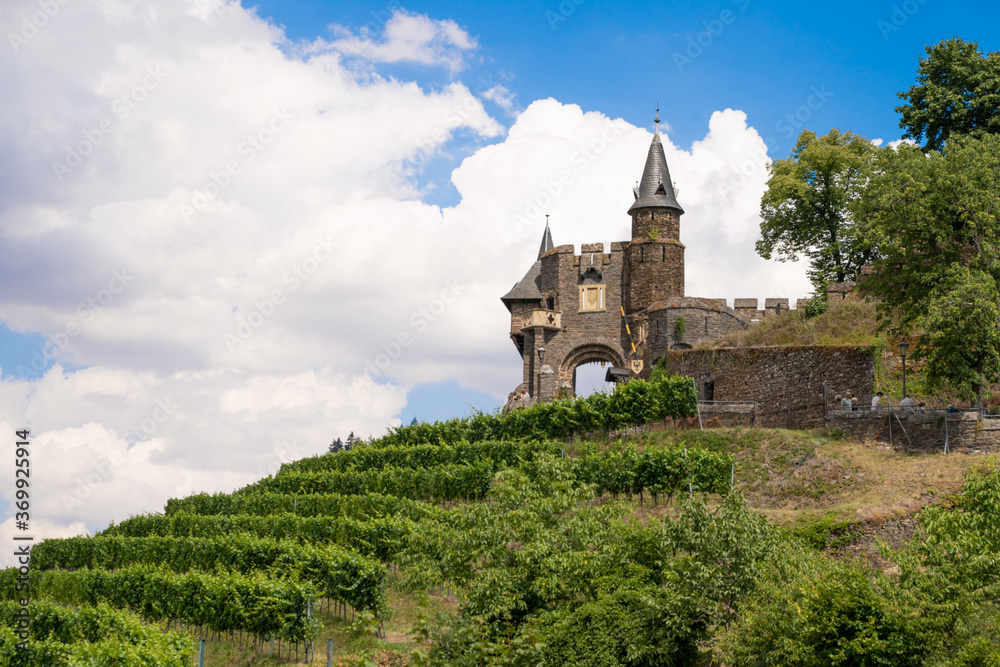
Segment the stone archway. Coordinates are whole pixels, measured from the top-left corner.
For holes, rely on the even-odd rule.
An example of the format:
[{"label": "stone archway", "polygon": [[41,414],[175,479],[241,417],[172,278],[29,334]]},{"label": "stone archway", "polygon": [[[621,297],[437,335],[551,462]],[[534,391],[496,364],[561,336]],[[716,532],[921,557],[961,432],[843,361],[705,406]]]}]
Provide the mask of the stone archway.
[{"label": "stone archway", "polygon": [[579,366],[594,362],[609,362],[616,367],[625,367],[624,355],[620,347],[615,343],[609,340],[592,340],[580,344],[573,348],[564,358],[560,365],[557,380],[557,391],[561,389],[569,389],[570,396],[575,396],[576,370]]}]

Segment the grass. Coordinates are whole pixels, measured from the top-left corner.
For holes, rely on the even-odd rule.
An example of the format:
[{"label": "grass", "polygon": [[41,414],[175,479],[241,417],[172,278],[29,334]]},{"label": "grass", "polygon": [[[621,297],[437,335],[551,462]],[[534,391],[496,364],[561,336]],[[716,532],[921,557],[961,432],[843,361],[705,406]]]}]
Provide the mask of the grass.
[{"label": "grass", "polygon": [[809,318],[799,311],[787,311],[779,315],[769,316],[759,323],[706,345],[708,347],[790,346],[807,345],[878,345],[881,341],[876,319],[875,304],[854,296],[840,302],[831,304],[825,313]]},{"label": "grass", "polygon": [[639,436],[645,446],[697,447],[734,455],[736,460],[735,483],[751,506],[779,525],[800,528],[815,522],[878,522],[912,515],[922,507],[960,489],[963,475],[975,458],[960,454],[908,454],[895,451],[881,443],[860,443],[843,439],[839,433],[827,430],[795,431],[778,429],[734,428],[703,431],[657,431]]}]

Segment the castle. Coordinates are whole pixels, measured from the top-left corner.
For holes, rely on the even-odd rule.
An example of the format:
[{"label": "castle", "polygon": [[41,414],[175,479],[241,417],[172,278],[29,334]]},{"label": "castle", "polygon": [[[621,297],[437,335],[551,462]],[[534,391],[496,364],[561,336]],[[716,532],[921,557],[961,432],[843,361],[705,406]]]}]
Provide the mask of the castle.
[{"label": "castle", "polygon": [[[647,377],[653,365],[670,350],[688,349],[746,327],[768,314],[789,310],[788,299],[766,299],[764,310],[758,312],[756,299],[736,299],[731,309],[724,300],[684,296],[684,246],[680,241],[680,219],[684,212],[677,200],[659,133],[655,130],[638,187],[633,190],[634,201],[628,210],[631,220],[631,240],[613,243],[606,254],[603,243],[583,244],[577,256],[572,245],[554,246],[547,222],[536,262],[501,300],[511,314],[510,336],[522,358],[523,382],[516,392],[526,390],[534,400],[548,401],[559,395],[573,397],[578,366],[597,361],[609,363],[616,369]],[[703,400],[713,400],[711,385],[700,388]]]}]

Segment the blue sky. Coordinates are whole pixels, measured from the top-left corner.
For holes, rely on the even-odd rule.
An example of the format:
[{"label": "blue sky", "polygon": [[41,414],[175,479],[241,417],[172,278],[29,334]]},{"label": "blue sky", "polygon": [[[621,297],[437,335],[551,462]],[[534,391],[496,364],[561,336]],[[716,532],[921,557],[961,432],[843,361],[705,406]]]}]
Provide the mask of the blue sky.
[{"label": "blue sky", "polygon": [[[899,137],[896,93],[912,85],[925,46],[953,36],[978,41],[985,52],[1000,49],[1000,37],[995,29],[1000,13],[995,4],[923,2],[844,2],[835,4],[736,0],[724,2],[605,2],[570,0],[564,2],[458,3],[383,3],[258,2],[257,12],[283,26],[291,40],[328,36],[327,25],[376,28],[392,6],[456,22],[479,42],[479,57],[457,76],[473,89],[481,79],[505,84],[523,102],[550,97],[649,127],[657,100],[671,125],[674,139],[685,145],[699,138],[712,112],[727,108],[741,109],[783,157],[794,144],[799,126],[823,132],[833,127],[888,140]],[[398,73],[430,85],[442,82],[439,72],[409,68]],[[808,115],[800,107],[808,105],[816,90],[826,92]]]},{"label": "blue sky", "polygon": [[[508,336],[509,316],[499,300],[533,263],[547,213],[556,245],[626,240],[631,188],[641,171],[659,103],[665,150],[683,207],[687,295],[719,298],[808,296],[805,266],[763,261],[753,251],[769,160],[786,157],[801,130],[846,130],[888,142],[899,138],[896,94],[913,84],[925,46],[953,36],[978,41],[984,51],[1000,50],[995,3],[946,4],[932,0],[807,5],[743,0],[709,3],[606,3],[590,0],[506,3],[262,2],[252,8],[223,0],[73,0],[31,29],[38,0],[12,0],[0,6],[1,145],[5,151],[0,193],[0,426],[32,429],[46,534],[74,534],[128,513],[160,509],[165,499],[195,491],[228,490],[273,471],[282,461],[318,453],[335,437],[378,435],[391,425],[495,409],[521,380],[521,362]],[[578,376],[578,388],[602,384],[600,366]],[[570,164],[570,181],[553,196],[551,180]]]}]

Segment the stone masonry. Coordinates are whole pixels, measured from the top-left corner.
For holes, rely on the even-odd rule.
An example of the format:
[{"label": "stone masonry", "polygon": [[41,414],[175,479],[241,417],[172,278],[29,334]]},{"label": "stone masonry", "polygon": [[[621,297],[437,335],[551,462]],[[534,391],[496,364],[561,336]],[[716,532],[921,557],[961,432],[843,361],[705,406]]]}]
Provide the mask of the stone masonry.
[{"label": "stone masonry", "polygon": [[993,417],[980,418],[976,412],[946,413],[940,410],[929,412],[908,412],[897,408],[893,409],[846,411],[838,407],[829,409],[826,416],[826,426],[841,430],[862,441],[878,441],[892,444],[894,448],[901,451],[926,453],[943,452],[947,441],[948,451],[975,454],[1000,452],[1000,419]]},{"label": "stone masonry", "polygon": [[835,409],[834,395],[849,390],[860,398],[862,408],[869,405],[875,373],[875,359],[871,349],[855,346],[785,346],[777,347],[720,348],[701,350],[669,350],[665,352],[666,366],[670,372],[693,377],[701,401],[752,401],[757,403],[757,425],[766,427],[797,428],[820,427],[829,411]]}]

